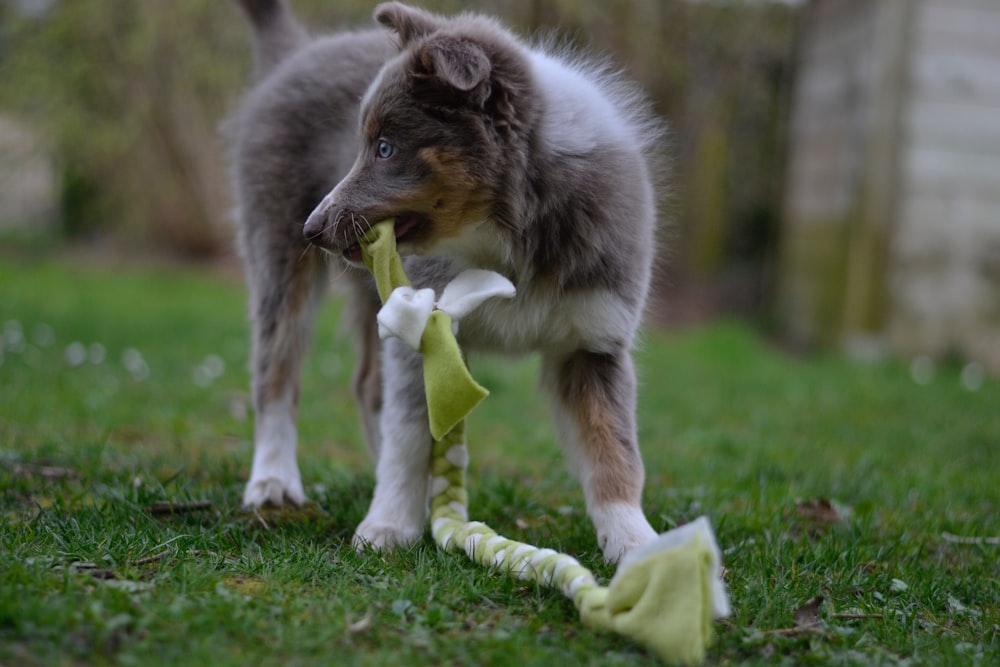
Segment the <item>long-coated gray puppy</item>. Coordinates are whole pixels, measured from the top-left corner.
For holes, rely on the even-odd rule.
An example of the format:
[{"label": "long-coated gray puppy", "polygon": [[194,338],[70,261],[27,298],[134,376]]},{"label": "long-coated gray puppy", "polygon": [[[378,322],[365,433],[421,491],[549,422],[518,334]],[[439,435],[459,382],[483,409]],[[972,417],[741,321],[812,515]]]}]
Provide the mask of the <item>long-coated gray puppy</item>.
[{"label": "long-coated gray puppy", "polygon": [[379,4],[373,15],[382,28],[310,39],[282,0],[239,0],[254,25],[257,81],[230,124],[241,246],[249,280],[253,340],[254,460],[243,503],[248,506],[305,502],[296,456],[300,365],[310,337],[314,313],[332,273],[350,286],[352,319],[360,344],[353,384],[370,448],[377,460],[375,493],[368,514],[356,531],[354,545],[382,548],[413,543],[424,533],[428,510],[430,436],[418,355],[395,339],[379,341],[376,320],[379,303],[370,277],[360,264],[358,237],[369,223],[392,217],[406,268],[417,287],[441,288],[463,268],[494,270],[512,280],[518,293],[511,301],[493,299],[462,321],[458,335],[463,351],[510,354],[541,353],[543,386],[551,396],[558,437],[583,485],[587,509],[606,559],[612,561],[655,535],[640,506],[644,475],[635,426],[636,383],[630,351],[644,309],[654,253],[656,216],[655,154],[663,133],[640,93],[606,68],[525,43],[492,19],[470,13],[448,19],[397,3]]}]

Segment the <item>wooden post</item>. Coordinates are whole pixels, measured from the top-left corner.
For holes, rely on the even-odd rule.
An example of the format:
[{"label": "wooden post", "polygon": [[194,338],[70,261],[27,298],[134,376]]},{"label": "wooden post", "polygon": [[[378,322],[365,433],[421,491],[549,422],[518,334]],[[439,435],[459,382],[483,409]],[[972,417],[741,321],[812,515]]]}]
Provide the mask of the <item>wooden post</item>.
[{"label": "wooden post", "polygon": [[875,39],[881,51],[874,60],[877,68],[873,82],[871,118],[856,213],[851,217],[848,240],[846,279],[840,329],[841,342],[849,346],[858,339],[883,335],[888,317],[887,308],[888,246],[897,214],[903,117],[902,111],[907,93],[907,74],[914,9],[912,0],[880,0],[875,18]]}]

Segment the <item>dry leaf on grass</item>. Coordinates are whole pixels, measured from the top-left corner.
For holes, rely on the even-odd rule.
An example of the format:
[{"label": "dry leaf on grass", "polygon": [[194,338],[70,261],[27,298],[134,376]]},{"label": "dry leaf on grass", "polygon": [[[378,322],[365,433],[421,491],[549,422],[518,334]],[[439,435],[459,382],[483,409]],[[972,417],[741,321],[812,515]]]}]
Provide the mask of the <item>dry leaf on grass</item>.
[{"label": "dry leaf on grass", "polygon": [[819,610],[824,601],[823,596],[816,596],[808,601],[797,610],[795,614],[795,628],[815,628],[820,625]]},{"label": "dry leaf on grass", "polygon": [[828,531],[841,528],[845,526],[852,513],[850,508],[835,501],[825,498],[795,499],[794,521],[791,529],[793,533],[803,533],[814,538]]},{"label": "dry leaf on grass", "polygon": [[797,516],[818,523],[835,524],[844,522],[849,518],[851,513],[849,508],[826,498],[818,498],[803,500],[798,498],[795,502]]},{"label": "dry leaf on grass", "polygon": [[819,617],[819,611],[824,601],[823,596],[817,596],[809,600],[795,611],[795,627],[777,629],[764,632],[764,636],[796,637],[823,633],[821,621]]}]

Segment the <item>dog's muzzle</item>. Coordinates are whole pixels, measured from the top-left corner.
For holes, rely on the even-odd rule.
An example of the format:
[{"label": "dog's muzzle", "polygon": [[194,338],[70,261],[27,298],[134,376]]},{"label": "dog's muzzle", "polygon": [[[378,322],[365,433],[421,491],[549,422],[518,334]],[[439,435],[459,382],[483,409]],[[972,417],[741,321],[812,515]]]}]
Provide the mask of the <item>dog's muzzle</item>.
[{"label": "dog's muzzle", "polygon": [[329,194],[313,211],[309,216],[303,226],[303,234],[306,240],[316,246],[335,253],[349,253],[351,249],[358,248],[359,234],[364,232],[367,226],[366,218],[351,211],[336,205]]},{"label": "dog's muzzle", "polygon": [[328,210],[321,204],[311,213],[304,224],[303,233],[306,239],[312,243],[318,243],[324,234],[329,218]]}]

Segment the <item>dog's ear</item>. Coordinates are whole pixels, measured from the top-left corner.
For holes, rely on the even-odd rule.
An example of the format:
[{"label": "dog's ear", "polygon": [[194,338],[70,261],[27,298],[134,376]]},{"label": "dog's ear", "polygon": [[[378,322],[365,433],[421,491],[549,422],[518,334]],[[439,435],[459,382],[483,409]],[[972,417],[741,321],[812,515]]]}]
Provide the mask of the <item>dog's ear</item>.
[{"label": "dog's ear", "polygon": [[387,2],[378,5],[375,9],[373,15],[377,22],[395,31],[399,35],[403,48],[415,39],[428,35],[442,27],[445,19],[420,9],[414,8],[398,2]]},{"label": "dog's ear", "polygon": [[452,88],[465,93],[472,91],[488,80],[492,69],[490,60],[481,47],[472,41],[449,35],[438,35],[420,46],[415,56],[415,65],[417,72],[426,77],[431,77]]}]

